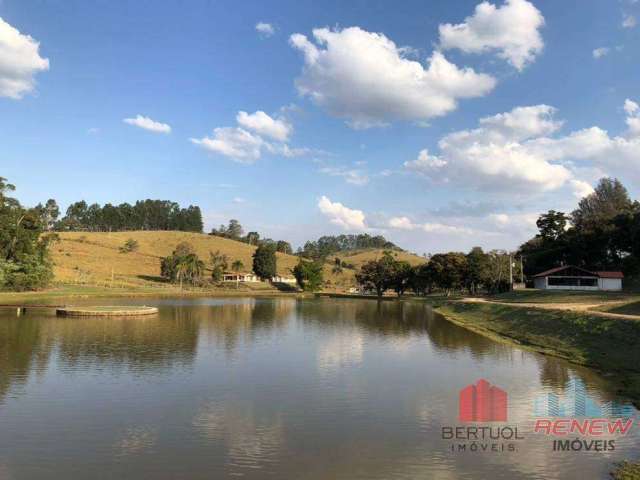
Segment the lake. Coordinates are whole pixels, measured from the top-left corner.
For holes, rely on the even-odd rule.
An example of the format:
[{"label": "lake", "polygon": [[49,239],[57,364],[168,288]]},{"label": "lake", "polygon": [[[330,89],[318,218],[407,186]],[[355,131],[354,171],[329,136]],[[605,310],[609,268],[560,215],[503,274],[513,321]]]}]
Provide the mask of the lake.
[{"label": "lake", "polygon": [[[553,451],[553,437],[533,432],[535,398],[568,398],[575,385],[585,385],[588,401],[598,405],[614,400],[614,387],[602,376],[566,362],[493,341],[449,323],[423,303],[341,299],[204,299],[116,300],[102,304],[144,304],[160,307],[158,316],[134,318],[58,318],[50,311],[33,309],[18,318],[14,310],[0,310],[0,479],[174,479],[272,478],[277,479],[605,479],[613,461],[638,458],[637,432],[604,437],[615,441],[615,451]],[[484,425],[517,427],[519,439],[498,439],[496,449],[472,451],[469,442],[443,439],[443,428],[468,425],[459,421],[459,391],[481,378],[504,390],[508,398],[508,421]]]}]

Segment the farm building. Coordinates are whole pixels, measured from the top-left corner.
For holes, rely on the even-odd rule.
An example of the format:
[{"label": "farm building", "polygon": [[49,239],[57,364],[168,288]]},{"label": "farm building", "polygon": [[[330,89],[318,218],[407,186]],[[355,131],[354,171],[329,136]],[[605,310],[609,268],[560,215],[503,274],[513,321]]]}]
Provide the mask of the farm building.
[{"label": "farm building", "polygon": [[296,283],[296,279],[294,277],[278,276],[274,276],[271,281],[274,283],[279,283],[294,284]]},{"label": "farm building", "polygon": [[252,283],[260,281],[255,274],[251,273],[226,273],[226,271],[223,275],[223,282],[231,282]]},{"label": "farm building", "polygon": [[540,273],[534,276],[534,288],[541,289],[572,290],[599,291],[618,291],[622,290],[622,285],[623,273],[619,271],[591,271],[573,266],[564,266],[551,269]]}]

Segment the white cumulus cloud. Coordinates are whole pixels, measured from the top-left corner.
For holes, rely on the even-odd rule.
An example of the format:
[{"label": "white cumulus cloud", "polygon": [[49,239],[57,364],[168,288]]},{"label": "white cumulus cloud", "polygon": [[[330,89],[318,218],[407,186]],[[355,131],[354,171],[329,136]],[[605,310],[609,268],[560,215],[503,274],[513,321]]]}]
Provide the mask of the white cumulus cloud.
[{"label": "white cumulus cloud", "polygon": [[623,134],[612,136],[600,127],[595,126],[558,136],[554,135],[563,123],[554,119],[555,108],[544,105],[517,108],[509,112],[481,119],[480,128],[455,132],[447,135],[438,142],[439,152],[436,156],[423,149],[417,159],[405,162],[405,168],[419,173],[437,182],[444,182],[462,187],[469,187],[497,193],[516,190],[519,194],[532,194],[556,190],[564,186],[570,187],[576,197],[581,197],[591,192],[593,188],[577,173],[590,170],[613,176],[628,177],[634,181],[640,180],[640,108],[633,100],[627,100],[624,106],[627,116],[626,121],[628,128]]},{"label": "white cumulus cloud", "polygon": [[49,60],[40,56],[39,51],[40,44],[30,36],[21,33],[15,28],[0,18],[0,96],[8,97],[14,99],[21,99],[24,95],[33,91],[35,87],[35,75],[40,72],[49,70]]},{"label": "white cumulus cloud", "polygon": [[573,193],[576,198],[581,199],[589,195],[594,192],[594,188],[588,182],[580,180],[575,179],[570,181],[573,191]]},{"label": "white cumulus cloud", "polygon": [[540,31],[545,21],[543,15],[531,2],[524,0],[507,0],[502,6],[498,7],[491,3],[484,1],[476,6],[474,14],[460,24],[443,24],[439,26],[440,42],[443,49],[457,48],[467,53],[482,53],[495,51],[499,57],[507,61],[517,69],[521,70],[528,64],[534,61],[535,57],[543,50],[544,44]]},{"label": "white cumulus cloud", "polygon": [[257,111],[251,115],[241,110],[236,116],[236,120],[239,125],[260,135],[268,137],[283,142],[287,141],[293,129],[291,125],[284,119],[275,119],[262,111]]},{"label": "white cumulus cloud", "polygon": [[536,222],[539,216],[539,213],[494,213],[488,215],[484,221],[490,224],[499,231],[505,232],[509,231],[516,232],[530,232],[532,233],[536,231]]},{"label": "white cumulus cloud", "polygon": [[190,138],[191,142],[208,150],[228,157],[239,163],[250,164],[261,158],[263,152],[279,155],[289,158],[303,156],[315,151],[304,147],[291,147],[286,143],[293,131],[293,127],[285,118],[274,118],[262,111],[257,111],[251,114],[240,110],[236,116],[237,127],[222,127],[214,129],[213,136],[198,138]]},{"label": "white cumulus cloud", "polygon": [[260,158],[261,154],[261,149],[264,143],[262,138],[247,131],[241,128],[227,127],[223,127],[214,129],[213,136],[200,139],[190,138],[191,142],[204,148],[209,151],[230,157],[239,163],[251,164]]},{"label": "white cumulus cloud", "polygon": [[497,82],[489,75],[477,73],[469,68],[459,68],[447,60],[441,52],[434,52],[426,65],[407,58],[404,50],[396,46],[394,42],[381,33],[371,33],[356,26],[339,30],[320,28],[313,30],[314,43],[304,35],[297,33],[290,37],[290,44],[304,54],[304,66],[301,74],[296,80],[297,91],[333,115],[343,118],[354,128],[366,128],[386,125],[391,120],[419,120],[444,115],[456,109],[458,99],[483,96],[492,90]]},{"label": "white cumulus cloud", "polygon": [[426,150],[421,151],[417,159],[405,163],[405,167],[438,181],[453,182],[466,186],[489,190],[513,190],[525,188],[540,191],[552,190],[561,187],[572,177],[572,173],[563,165],[551,163],[544,155],[538,155],[527,148],[527,143],[530,139],[543,137],[557,131],[563,124],[552,117],[556,110],[546,104],[528,107],[519,107],[508,112],[481,119],[479,128],[472,130],[463,130],[446,135],[438,143],[440,151],[439,155],[429,155]]},{"label": "white cumulus cloud", "polygon": [[272,24],[264,22],[258,22],[255,26],[256,31],[261,35],[265,37],[270,37],[275,34],[275,29]]},{"label": "white cumulus cloud", "polygon": [[627,114],[626,122],[628,127],[628,135],[633,138],[640,137],[640,106],[636,102],[626,98],[624,105],[624,110]]},{"label": "white cumulus cloud", "polygon": [[635,101],[628,99],[626,99],[623,107],[625,112],[630,116],[635,114],[639,111],[640,107]]},{"label": "white cumulus cloud", "polygon": [[592,54],[595,59],[599,59],[607,55],[610,51],[611,50],[607,47],[601,47],[594,49],[592,52]]},{"label": "white cumulus cloud", "polygon": [[135,118],[127,118],[123,119],[124,123],[138,127],[155,133],[159,133],[168,134],[171,132],[171,128],[168,124],[155,121],[148,117],[144,116],[138,114]]},{"label": "white cumulus cloud", "polygon": [[351,169],[340,166],[326,166],[319,169],[319,172],[331,176],[344,178],[347,183],[358,186],[363,186],[369,183],[370,179],[366,172],[360,169]]},{"label": "white cumulus cloud", "polygon": [[418,230],[426,233],[447,234],[452,234],[456,235],[461,234],[469,234],[474,233],[472,229],[466,227],[446,224],[438,222],[415,223],[406,216],[399,217],[393,217],[388,220],[387,228],[398,230],[414,231]]},{"label": "white cumulus cloud", "polygon": [[345,230],[359,231],[366,230],[365,217],[364,213],[360,210],[351,209],[338,202],[333,202],[325,196],[322,196],[318,203],[318,207],[323,214],[334,224],[339,226]]}]

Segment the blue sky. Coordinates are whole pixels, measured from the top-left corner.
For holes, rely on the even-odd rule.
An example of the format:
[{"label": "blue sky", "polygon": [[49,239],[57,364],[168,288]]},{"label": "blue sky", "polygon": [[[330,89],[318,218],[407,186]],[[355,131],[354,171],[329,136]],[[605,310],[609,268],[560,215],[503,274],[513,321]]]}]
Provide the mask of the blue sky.
[{"label": "blue sky", "polygon": [[211,2],[0,0],[0,174],[18,186],[17,197],[27,205],[53,197],[64,207],[76,200],[117,203],[144,198],[160,198],[202,206],[208,228],[236,217],[248,229],[298,244],[326,233],[379,233],[417,253],[471,248],[513,248],[535,231],[535,216],[550,208],[570,210],[602,175],[618,176],[637,198],[640,177],[639,38],[640,2],[632,0],[496,0],[494,4],[471,1],[335,1]]}]

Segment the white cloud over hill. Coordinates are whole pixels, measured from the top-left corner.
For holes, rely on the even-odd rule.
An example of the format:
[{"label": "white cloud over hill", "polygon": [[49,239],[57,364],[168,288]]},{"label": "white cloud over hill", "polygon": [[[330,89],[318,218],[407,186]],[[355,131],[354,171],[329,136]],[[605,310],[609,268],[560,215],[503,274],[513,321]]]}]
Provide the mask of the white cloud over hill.
[{"label": "white cloud over hill", "polygon": [[257,111],[251,114],[240,110],[236,116],[237,127],[223,127],[215,128],[212,136],[206,136],[202,138],[190,138],[191,142],[211,152],[225,156],[239,163],[250,164],[260,159],[264,151],[272,154],[281,155],[288,158],[306,155],[312,151],[310,149],[291,147],[286,143],[293,131],[293,126],[284,118],[278,117],[274,118],[262,111]]},{"label": "white cloud over hill", "polygon": [[628,100],[625,104],[628,129],[624,134],[612,137],[598,126],[575,131],[563,136],[556,135],[564,123],[555,119],[556,109],[546,105],[519,107],[508,112],[481,119],[479,128],[455,132],[442,137],[438,143],[439,152],[431,153],[425,149],[421,151],[416,159],[405,163],[405,168],[423,175],[436,182],[443,182],[449,185],[495,192],[516,191],[524,195],[552,191],[568,185],[578,197],[590,192],[591,185],[578,175],[577,161],[582,166],[594,167],[605,173],[615,175],[628,175],[634,178],[640,178],[640,118],[634,101]]},{"label": "white cloud over hill", "polygon": [[304,65],[301,75],[295,80],[298,92],[337,117],[345,118],[353,128],[365,128],[383,126],[393,120],[420,120],[444,115],[456,109],[458,99],[484,96],[494,88],[496,81],[489,75],[478,73],[469,68],[460,68],[448,61],[442,53],[434,52],[425,65],[407,58],[406,49],[401,48],[383,34],[369,32],[358,27],[352,27],[339,30],[320,28],[313,30],[314,43],[304,35],[297,33],[290,37],[291,45],[304,54]]}]

